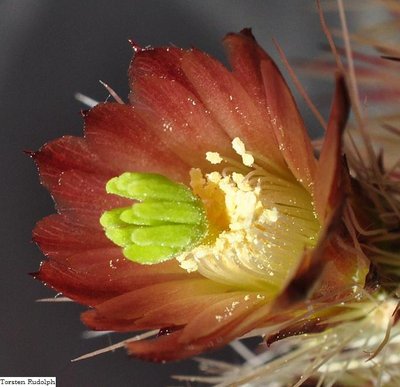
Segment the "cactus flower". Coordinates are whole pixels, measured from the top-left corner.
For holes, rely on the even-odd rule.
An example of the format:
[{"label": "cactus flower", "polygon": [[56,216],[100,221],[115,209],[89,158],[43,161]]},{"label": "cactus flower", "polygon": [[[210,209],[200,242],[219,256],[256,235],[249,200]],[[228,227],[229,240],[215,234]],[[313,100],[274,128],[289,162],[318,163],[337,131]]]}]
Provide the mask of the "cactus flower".
[{"label": "cactus flower", "polygon": [[[232,70],[197,49],[184,50],[176,47],[136,49],[129,70],[130,88],[129,103],[102,103],[83,113],[85,125],[84,137],[66,136],[46,144],[33,157],[38,167],[42,184],[49,190],[56,204],[57,213],[38,221],[33,238],[47,257],[35,277],[77,302],[91,307],[82,316],[82,321],[92,329],[126,332],[159,329],[160,333],[155,338],[127,343],[128,352],[137,357],[157,361],[182,359],[219,347],[260,328],[272,342],[281,336],[320,331],[330,325],[329,316],[341,314],[342,301],[361,297],[371,262],[358,247],[352,224],[342,221],[346,201],[354,197],[354,186],[342,154],[341,138],[348,112],[348,99],[342,76],[338,75],[325,139],[320,154],[316,155],[294,99],[278,68],[248,30],[226,35],[224,42]],[[295,319],[310,310],[310,304],[314,309],[305,325]]]}]

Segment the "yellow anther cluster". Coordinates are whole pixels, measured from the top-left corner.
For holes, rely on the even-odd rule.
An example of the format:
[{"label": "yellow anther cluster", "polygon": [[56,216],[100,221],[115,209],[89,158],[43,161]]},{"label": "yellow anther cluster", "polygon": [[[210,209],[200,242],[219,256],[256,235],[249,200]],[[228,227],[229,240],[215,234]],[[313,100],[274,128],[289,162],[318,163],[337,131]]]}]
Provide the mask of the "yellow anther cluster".
[{"label": "yellow anther cluster", "polygon": [[211,231],[207,240],[190,251],[183,252],[177,258],[182,268],[188,271],[198,271],[205,276],[215,281],[241,287],[261,289],[276,292],[283,287],[297,266],[298,261],[305,248],[313,246],[320,226],[314,215],[311,198],[304,188],[293,178],[286,180],[268,173],[256,163],[257,157],[246,150],[242,141],[238,138],[233,140],[232,146],[241,159],[241,163],[227,159],[215,152],[208,152],[205,158],[213,164],[221,164],[225,169],[209,173],[204,175],[200,169],[191,170],[191,184],[193,192],[202,200],[206,211]]}]

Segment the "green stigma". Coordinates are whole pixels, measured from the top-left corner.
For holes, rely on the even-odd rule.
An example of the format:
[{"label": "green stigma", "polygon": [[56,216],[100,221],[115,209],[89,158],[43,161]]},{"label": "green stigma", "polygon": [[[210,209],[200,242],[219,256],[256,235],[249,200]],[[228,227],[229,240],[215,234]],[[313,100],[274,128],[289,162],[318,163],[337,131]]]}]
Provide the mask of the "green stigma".
[{"label": "green stigma", "polygon": [[108,238],[117,245],[122,247],[124,256],[132,261],[142,264],[156,264],[172,258],[178,254],[189,250],[199,244],[206,235],[208,227],[204,206],[200,199],[195,196],[190,189],[182,184],[176,183],[161,175],[149,173],[135,173],[127,172],[108,181],[106,188],[107,193],[139,201],[130,207],[118,208],[107,211],[101,216],[100,221]]}]

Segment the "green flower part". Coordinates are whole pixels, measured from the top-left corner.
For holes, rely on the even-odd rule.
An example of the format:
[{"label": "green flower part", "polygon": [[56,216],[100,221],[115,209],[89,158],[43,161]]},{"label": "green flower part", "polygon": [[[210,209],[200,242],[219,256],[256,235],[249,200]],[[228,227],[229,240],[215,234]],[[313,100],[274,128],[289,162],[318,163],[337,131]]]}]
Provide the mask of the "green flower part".
[{"label": "green flower part", "polygon": [[130,207],[118,208],[107,211],[100,217],[100,222],[104,229],[107,237],[117,245],[122,247],[124,256],[133,261],[143,264],[155,264],[172,258],[178,254],[190,249],[199,244],[206,236],[208,227],[204,207],[200,199],[195,196],[190,189],[182,184],[176,183],[161,175],[149,173],[135,173],[127,172],[108,181],[106,188],[107,193],[139,201]]}]

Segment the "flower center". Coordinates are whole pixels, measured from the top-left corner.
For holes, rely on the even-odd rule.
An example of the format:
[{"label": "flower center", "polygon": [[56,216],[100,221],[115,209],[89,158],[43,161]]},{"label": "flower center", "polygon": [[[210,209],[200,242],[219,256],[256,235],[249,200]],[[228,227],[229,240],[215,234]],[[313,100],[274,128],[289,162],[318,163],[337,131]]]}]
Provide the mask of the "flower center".
[{"label": "flower center", "polygon": [[182,268],[189,272],[196,271],[214,281],[243,288],[260,289],[278,293],[291,278],[305,249],[315,245],[320,226],[315,213],[311,196],[289,171],[279,171],[267,160],[247,151],[242,141],[236,137],[231,144],[240,158],[230,159],[212,151],[206,154],[207,161],[216,166],[216,171],[204,175],[200,169],[191,169],[191,189],[181,184],[175,183],[160,175],[128,172],[110,180],[106,185],[107,192],[139,201],[130,207],[113,209],[104,213],[100,220],[108,238],[123,248],[124,255],[129,259],[142,264],[155,264],[175,257]]},{"label": "flower center", "polygon": [[264,163],[262,159],[247,151],[240,139],[235,139],[232,144],[234,149],[241,157],[242,163],[223,157],[216,153],[207,152],[207,158],[211,163],[225,165],[221,172],[214,172],[204,175],[197,169],[191,170],[191,185],[194,193],[202,199],[206,210],[210,231],[206,242],[180,254],[177,258],[181,266],[188,271],[198,271],[203,275],[217,282],[248,288],[280,290],[292,276],[305,249],[315,245],[320,228],[310,195],[298,181],[290,174],[279,174],[271,169],[270,164],[263,167]]}]

